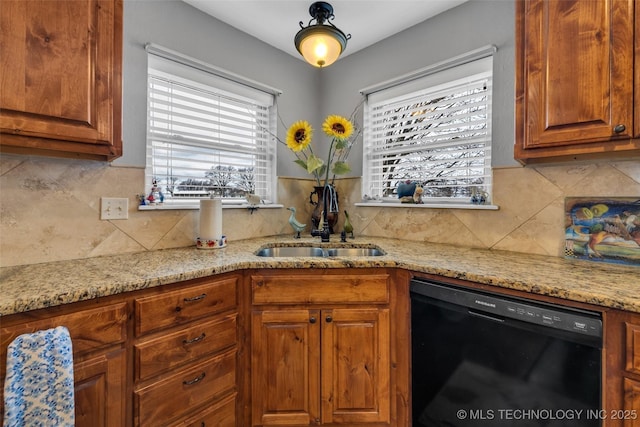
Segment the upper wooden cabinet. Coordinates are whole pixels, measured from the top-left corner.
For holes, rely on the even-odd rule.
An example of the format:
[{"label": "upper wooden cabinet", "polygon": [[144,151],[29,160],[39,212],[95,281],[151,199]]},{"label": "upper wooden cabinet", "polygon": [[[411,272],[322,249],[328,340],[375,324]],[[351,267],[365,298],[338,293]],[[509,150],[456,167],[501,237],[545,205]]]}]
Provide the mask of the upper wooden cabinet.
[{"label": "upper wooden cabinet", "polygon": [[515,158],[524,163],[547,160],[567,160],[577,158],[632,155],[640,155],[640,80],[640,7],[635,0],[517,0],[516,5],[516,133]]},{"label": "upper wooden cabinet", "polygon": [[3,59],[0,64],[0,149],[7,152],[111,160],[122,155],[121,126],[122,15],[123,11],[123,0],[1,0],[0,5],[0,47]]}]

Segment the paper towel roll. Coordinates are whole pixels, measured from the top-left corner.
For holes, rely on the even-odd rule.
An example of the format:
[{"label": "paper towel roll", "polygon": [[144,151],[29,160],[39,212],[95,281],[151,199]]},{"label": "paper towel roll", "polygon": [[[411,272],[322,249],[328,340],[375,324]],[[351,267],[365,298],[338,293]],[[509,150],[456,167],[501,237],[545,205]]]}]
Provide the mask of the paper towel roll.
[{"label": "paper towel roll", "polygon": [[222,200],[218,198],[219,199],[206,199],[200,201],[200,238],[213,240],[218,239],[222,236]]}]

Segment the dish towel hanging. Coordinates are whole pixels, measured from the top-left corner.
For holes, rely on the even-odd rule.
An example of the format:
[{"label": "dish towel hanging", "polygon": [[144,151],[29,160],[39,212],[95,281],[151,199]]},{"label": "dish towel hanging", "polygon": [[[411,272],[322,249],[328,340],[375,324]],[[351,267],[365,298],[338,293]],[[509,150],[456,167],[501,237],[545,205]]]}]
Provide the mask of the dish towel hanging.
[{"label": "dish towel hanging", "polygon": [[73,362],[72,345],[68,329],[62,325],[55,328],[18,336],[8,347],[6,376],[4,387],[4,402],[5,408],[4,427],[40,426],[44,427],[55,426],[73,427],[75,423]]}]

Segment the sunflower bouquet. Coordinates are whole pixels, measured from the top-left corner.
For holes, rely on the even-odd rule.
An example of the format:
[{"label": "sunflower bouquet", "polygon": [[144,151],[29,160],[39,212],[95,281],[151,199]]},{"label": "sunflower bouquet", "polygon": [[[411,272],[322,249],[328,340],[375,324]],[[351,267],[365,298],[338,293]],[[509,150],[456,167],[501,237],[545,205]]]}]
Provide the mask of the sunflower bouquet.
[{"label": "sunflower bouquet", "polygon": [[326,162],[314,153],[311,143],[313,135],[313,129],[308,121],[303,120],[293,123],[288,129],[286,137],[286,145],[298,158],[294,161],[314,177],[318,186],[325,186],[333,183],[337,175],[347,174],[351,169],[346,160],[360,130],[354,132],[354,126],[351,120],[338,115],[329,115],[324,121],[322,127],[323,132],[331,138],[327,159]]}]

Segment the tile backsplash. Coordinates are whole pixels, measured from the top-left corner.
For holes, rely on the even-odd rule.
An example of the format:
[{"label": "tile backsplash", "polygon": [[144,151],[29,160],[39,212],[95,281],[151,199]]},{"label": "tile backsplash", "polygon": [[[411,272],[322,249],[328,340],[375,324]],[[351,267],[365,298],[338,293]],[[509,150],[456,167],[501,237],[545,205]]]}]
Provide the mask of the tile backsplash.
[{"label": "tile backsplash", "polygon": [[[136,194],[143,192],[144,169],[119,167],[100,162],[54,159],[3,154],[0,158],[0,267],[196,245],[198,210],[171,210],[137,211]],[[354,206],[360,199],[360,178],[340,179],[337,184],[341,211],[347,209],[357,235],[381,236],[521,252],[563,256],[564,240],[564,198],[600,196],[619,197],[640,197],[640,161],[629,161],[495,169],[493,203],[499,206],[498,211],[446,209],[363,207]],[[287,222],[290,212],[282,208],[270,209],[262,208],[252,214],[245,209],[223,209],[223,230],[232,245],[235,240],[294,232]],[[312,207],[308,201],[313,184],[311,180],[281,177],[278,181],[278,201],[286,207],[296,206],[299,220],[308,223]],[[129,220],[102,221],[99,214],[101,197],[129,197]],[[338,228],[340,231],[345,215],[341,214]]]}]

